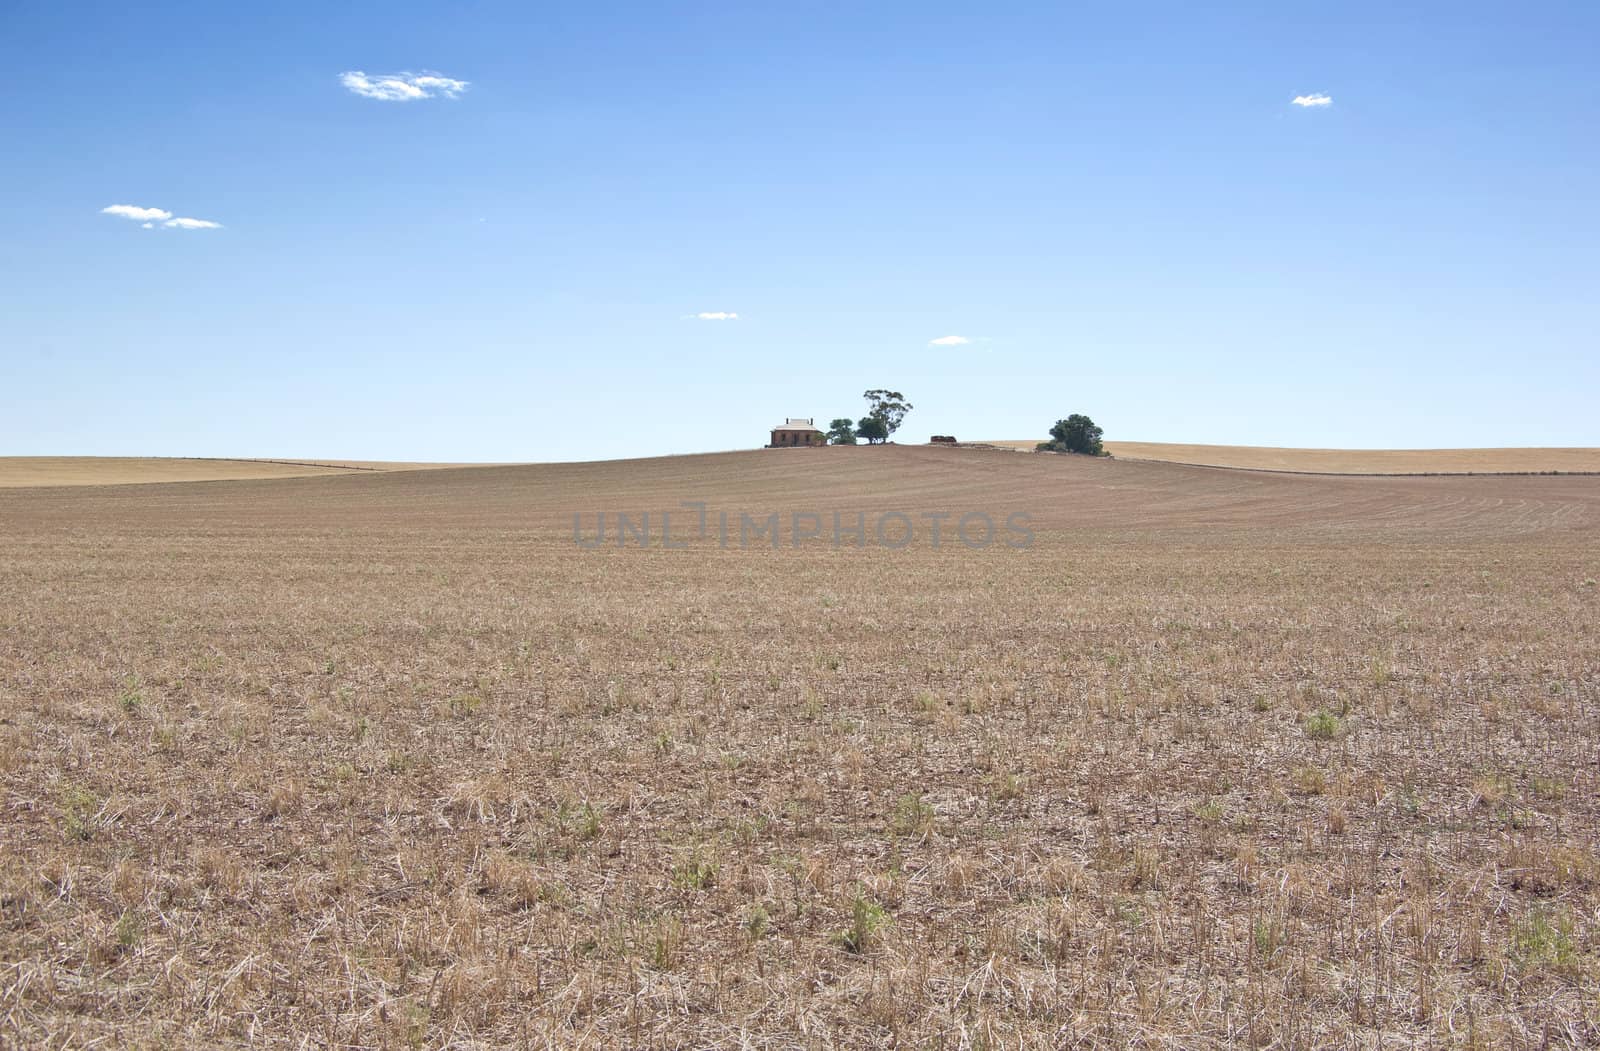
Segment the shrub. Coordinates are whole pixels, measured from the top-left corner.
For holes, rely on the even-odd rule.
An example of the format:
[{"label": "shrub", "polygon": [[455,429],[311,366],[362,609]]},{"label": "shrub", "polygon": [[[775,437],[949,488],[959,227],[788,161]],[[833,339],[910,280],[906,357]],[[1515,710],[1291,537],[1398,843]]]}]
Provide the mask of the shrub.
[{"label": "shrub", "polygon": [[1093,419],[1081,414],[1073,414],[1059,421],[1049,430],[1053,440],[1036,446],[1039,451],[1055,451],[1097,456],[1106,456],[1102,443],[1103,429],[1094,423]]},{"label": "shrub", "polygon": [[1303,724],[1303,730],[1307,737],[1318,740],[1331,740],[1339,733],[1341,726],[1339,718],[1332,713],[1325,710],[1320,710],[1307,717]]},{"label": "shrub", "polygon": [[863,895],[858,889],[852,900],[849,926],[837,935],[837,941],[846,951],[856,954],[862,954],[869,948],[878,930],[889,921],[884,908]]},{"label": "shrub", "polygon": [[870,444],[880,444],[886,441],[890,432],[886,424],[882,419],[872,416],[862,417],[857,426],[856,436],[865,440]]}]

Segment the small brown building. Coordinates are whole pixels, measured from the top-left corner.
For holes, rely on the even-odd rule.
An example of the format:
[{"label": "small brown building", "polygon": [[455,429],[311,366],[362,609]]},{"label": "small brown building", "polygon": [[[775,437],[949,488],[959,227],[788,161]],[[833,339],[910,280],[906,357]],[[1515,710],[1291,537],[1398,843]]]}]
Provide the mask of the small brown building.
[{"label": "small brown building", "polygon": [[826,444],[826,436],[824,432],[815,427],[813,418],[788,418],[785,424],[772,430],[769,448],[805,446],[818,446]]}]

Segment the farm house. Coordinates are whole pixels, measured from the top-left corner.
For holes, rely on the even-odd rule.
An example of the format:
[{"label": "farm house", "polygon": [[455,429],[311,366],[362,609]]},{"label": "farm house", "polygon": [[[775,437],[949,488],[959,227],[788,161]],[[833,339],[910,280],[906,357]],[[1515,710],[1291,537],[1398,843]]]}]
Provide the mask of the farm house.
[{"label": "farm house", "polygon": [[823,431],[815,427],[813,418],[788,418],[783,426],[772,429],[770,442],[768,448],[807,446],[818,446],[826,444],[826,436]]}]

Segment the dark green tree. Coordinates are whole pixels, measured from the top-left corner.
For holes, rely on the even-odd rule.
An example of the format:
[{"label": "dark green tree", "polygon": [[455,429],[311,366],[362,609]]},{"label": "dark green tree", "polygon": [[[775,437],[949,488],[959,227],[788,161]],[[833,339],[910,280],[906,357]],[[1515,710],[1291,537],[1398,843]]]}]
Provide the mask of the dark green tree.
[{"label": "dark green tree", "polygon": [[827,434],[830,444],[841,445],[857,445],[857,435],[852,421],[847,418],[837,418],[831,421]]},{"label": "dark green tree", "polygon": [[864,392],[863,396],[867,401],[869,406],[868,417],[880,420],[885,428],[884,440],[898,429],[906,415],[913,407],[900,392],[883,389],[874,389]]},{"label": "dark green tree", "polygon": [[858,422],[856,432],[857,437],[864,439],[870,444],[880,444],[886,441],[890,432],[888,426],[882,418],[870,415],[863,418]]},{"label": "dark green tree", "polygon": [[1087,415],[1073,414],[1065,419],[1059,420],[1050,430],[1052,441],[1043,446],[1052,450],[1099,456],[1105,455],[1102,443],[1103,429],[1097,425]]}]

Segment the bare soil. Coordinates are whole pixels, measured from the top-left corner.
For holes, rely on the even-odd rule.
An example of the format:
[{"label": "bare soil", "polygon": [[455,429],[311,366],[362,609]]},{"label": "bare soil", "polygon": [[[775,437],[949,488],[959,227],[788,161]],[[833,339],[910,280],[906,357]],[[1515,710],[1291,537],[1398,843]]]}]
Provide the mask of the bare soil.
[{"label": "bare soil", "polygon": [[[1600,1041],[1600,587],[1600,479],[1584,477],[1339,478],[916,447],[781,450],[637,461],[0,492],[0,1042],[20,1047],[1227,1047],[1584,1046]],[[577,546],[572,514],[672,512],[675,533],[690,527],[682,501],[780,519],[780,543]],[[905,513],[919,529],[904,549],[789,540],[792,514]],[[1032,546],[931,544],[924,512],[1028,514]]]}]

